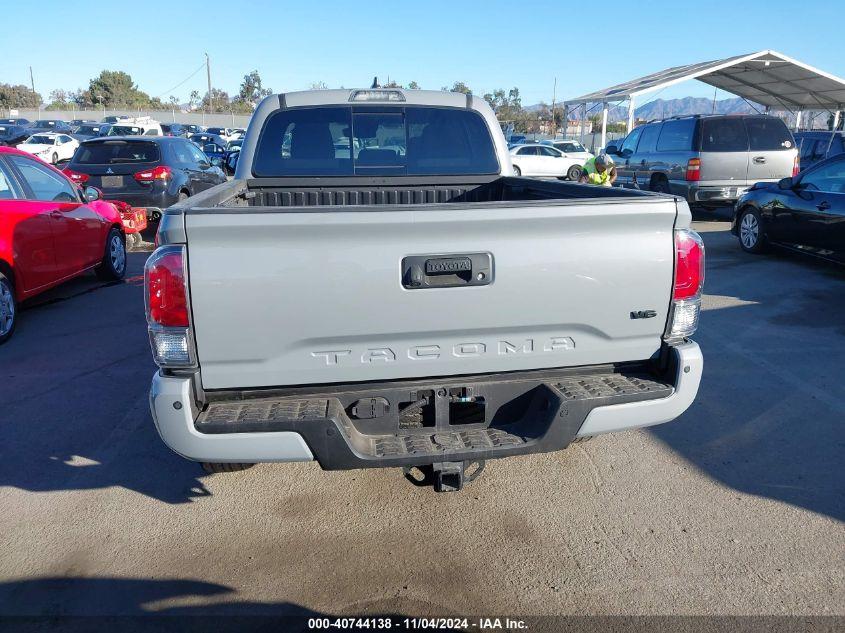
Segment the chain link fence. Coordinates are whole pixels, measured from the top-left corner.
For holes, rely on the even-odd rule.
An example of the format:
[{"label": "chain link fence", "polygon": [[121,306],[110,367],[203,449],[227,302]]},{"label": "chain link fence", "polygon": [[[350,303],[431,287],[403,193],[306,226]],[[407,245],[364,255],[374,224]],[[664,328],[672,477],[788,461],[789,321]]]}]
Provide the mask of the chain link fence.
[{"label": "chain link fence", "polygon": [[59,119],[69,121],[75,119],[88,119],[100,122],[106,116],[126,115],[131,117],[148,116],[157,121],[164,123],[174,122],[207,126],[246,128],[250,119],[250,115],[230,113],[221,113],[207,114],[203,112],[182,112],[178,110],[160,110],[156,111],[139,109],[134,110],[108,109],[84,110],[56,110],[18,109],[16,114],[11,111],[4,109],[0,115],[5,116],[26,118],[30,120],[45,119]]}]

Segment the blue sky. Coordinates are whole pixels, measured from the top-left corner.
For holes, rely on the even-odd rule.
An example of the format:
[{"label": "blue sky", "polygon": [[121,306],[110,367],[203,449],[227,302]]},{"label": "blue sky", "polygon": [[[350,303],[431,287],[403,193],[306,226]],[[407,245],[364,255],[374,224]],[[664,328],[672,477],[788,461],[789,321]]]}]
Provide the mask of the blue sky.
[{"label": "blue sky", "polygon": [[[405,83],[415,79],[423,88],[437,89],[461,79],[479,95],[497,88],[520,87],[524,105],[551,100],[553,81],[557,77],[557,99],[572,97],[671,66],[713,59],[770,48],[837,75],[845,75],[845,39],[838,34],[845,13],[840,0],[812,1],[813,28],[801,28],[802,5],[784,1],[683,2],[609,1],[589,2],[432,0],[408,2],[318,0],[270,2],[246,0],[173,1],[144,0],[133,9],[128,3],[41,0],[15,6],[15,23],[26,27],[4,30],[0,66],[0,82],[29,84],[29,65],[33,66],[36,88],[46,99],[51,89],[87,87],[88,80],[104,69],[127,71],[143,91],[166,100],[172,94],[184,101],[192,89],[205,93],[205,70],[175,90],[169,90],[201,66],[206,50],[211,58],[212,84],[234,95],[245,73],[257,68],[266,85],[278,92],[307,88],[312,82],[323,81],[331,87],[367,87],[375,75]],[[694,81],[664,90],[658,97],[713,96],[713,89]],[[36,34],[53,31],[67,36],[40,39]]]}]

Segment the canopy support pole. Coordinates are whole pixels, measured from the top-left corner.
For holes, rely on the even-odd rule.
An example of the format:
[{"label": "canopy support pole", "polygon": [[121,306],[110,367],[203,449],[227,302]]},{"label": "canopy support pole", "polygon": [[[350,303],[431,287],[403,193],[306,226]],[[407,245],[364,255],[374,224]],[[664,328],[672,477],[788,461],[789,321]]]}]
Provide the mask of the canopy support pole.
[{"label": "canopy support pole", "polygon": [[[600,151],[603,151],[606,146],[606,136],[607,130],[608,114],[609,110],[607,102],[602,102],[602,112],[601,135],[601,142]],[[838,116],[838,110],[837,113]]]},{"label": "canopy support pole", "polygon": [[801,129],[801,125],[803,110],[803,108],[799,108],[796,114],[795,130],[797,131]]},{"label": "canopy support pole", "polygon": [[583,146],[584,136],[584,120],[586,117],[586,102],[583,106],[583,114],[579,118],[579,141]]},{"label": "canopy support pole", "polygon": [[627,125],[627,133],[631,132],[633,128],[635,111],[634,104],[634,97],[630,95],[629,100],[628,114]]},{"label": "canopy support pole", "polygon": [[837,130],[839,125],[841,114],[841,110],[837,109],[834,113],[833,127],[833,131]]}]

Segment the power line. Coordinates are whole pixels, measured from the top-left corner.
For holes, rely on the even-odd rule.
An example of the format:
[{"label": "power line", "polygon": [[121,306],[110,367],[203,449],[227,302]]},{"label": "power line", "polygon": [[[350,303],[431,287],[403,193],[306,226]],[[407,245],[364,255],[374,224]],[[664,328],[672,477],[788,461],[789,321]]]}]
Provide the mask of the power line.
[{"label": "power line", "polygon": [[202,69],[206,67],[206,62],[203,62],[194,72],[185,79],[171,88],[165,91],[156,97],[156,98],[160,99],[161,97],[170,93],[175,89],[180,87],[186,83],[202,70]]}]

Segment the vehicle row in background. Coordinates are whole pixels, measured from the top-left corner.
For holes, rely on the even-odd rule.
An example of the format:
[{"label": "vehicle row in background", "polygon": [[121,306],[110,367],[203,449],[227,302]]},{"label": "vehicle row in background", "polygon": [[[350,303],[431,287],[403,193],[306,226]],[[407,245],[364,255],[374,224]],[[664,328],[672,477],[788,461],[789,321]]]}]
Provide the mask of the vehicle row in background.
[{"label": "vehicle row in background", "polygon": [[563,152],[550,145],[531,144],[513,146],[510,150],[510,157],[515,175],[522,176],[553,177],[577,181],[580,176],[585,159],[569,157]]}]

